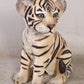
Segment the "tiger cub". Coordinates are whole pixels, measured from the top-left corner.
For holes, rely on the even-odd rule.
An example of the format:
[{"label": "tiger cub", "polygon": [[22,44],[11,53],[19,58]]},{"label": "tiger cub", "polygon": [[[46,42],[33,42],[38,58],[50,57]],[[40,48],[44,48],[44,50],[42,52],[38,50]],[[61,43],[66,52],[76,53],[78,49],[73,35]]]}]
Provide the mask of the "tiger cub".
[{"label": "tiger cub", "polygon": [[48,81],[44,83],[49,84],[64,84],[66,81],[70,76],[72,72],[72,66],[71,62],[72,54],[70,48],[68,44],[61,36],[56,30],[56,25],[58,21],[58,20],[62,13],[64,13],[64,12],[66,8],[66,4],[65,0],[18,0],[17,5],[17,9],[20,14],[23,18],[25,22],[26,26],[26,27],[24,30],[22,40],[23,44],[23,48],[21,54],[21,64],[19,73],[17,73],[13,76],[13,80],[15,84],[21,84],[26,83],[29,79],[31,75],[32,77],[32,84],[42,84],[42,81],[45,74],[46,74],[52,78]]}]

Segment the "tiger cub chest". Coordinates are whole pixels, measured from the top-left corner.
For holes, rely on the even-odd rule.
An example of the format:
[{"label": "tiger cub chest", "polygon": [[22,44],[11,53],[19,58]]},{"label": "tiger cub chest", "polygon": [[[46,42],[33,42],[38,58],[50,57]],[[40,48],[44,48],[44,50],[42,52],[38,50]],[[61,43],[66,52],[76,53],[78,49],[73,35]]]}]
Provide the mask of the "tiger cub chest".
[{"label": "tiger cub chest", "polygon": [[[24,38],[24,48],[26,49],[27,53],[39,56],[40,55],[44,55],[45,53],[47,54],[48,52],[49,55],[48,51],[49,51],[53,48],[54,38],[55,40],[54,35],[55,34],[49,35],[37,35],[30,33],[26,33],[25,31],[24,35],[25,33]],[[51,53],[52,53],[52,52],[51,51]],[[47,53],[46,53],[46,52],[47,52]]]}]

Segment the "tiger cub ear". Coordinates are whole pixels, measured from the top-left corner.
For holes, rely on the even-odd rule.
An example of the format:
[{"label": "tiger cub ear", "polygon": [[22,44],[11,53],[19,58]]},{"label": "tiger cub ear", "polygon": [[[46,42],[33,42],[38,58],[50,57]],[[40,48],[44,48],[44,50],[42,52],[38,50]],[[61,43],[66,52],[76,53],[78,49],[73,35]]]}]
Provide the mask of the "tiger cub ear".
[{"label": "tiger cub ear", "polygon": [[16,4],[16,8],[20,15],[23,16],[24,16],[25,11],[29,3],[28,1],[30,0],[18,0]]},{"label": "tiger cub ear", "polygon": [[61,13],[65,12],[67,5],[65,0],[53,0],[56,1],[57,5],[60,10]]}]

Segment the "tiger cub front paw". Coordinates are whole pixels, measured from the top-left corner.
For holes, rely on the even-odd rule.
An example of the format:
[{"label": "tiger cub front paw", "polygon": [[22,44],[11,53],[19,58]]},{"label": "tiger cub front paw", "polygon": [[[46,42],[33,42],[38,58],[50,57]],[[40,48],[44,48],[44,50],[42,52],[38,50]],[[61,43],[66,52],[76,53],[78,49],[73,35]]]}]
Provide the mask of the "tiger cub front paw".
[{"label": "tiger cub front paw", "polygon": [[15,84],[19,84],[26,83],[28,80],[28,74],[22,73],[19,72],[19,73],[14,74],[12,78],[12,79],[14,83]]}]

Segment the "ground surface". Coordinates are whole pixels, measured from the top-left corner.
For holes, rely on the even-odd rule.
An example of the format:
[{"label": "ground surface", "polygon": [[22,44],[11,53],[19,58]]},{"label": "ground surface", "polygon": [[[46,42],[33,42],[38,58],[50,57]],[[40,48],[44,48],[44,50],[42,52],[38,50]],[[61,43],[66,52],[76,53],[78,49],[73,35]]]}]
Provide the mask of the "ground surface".
[{"label": "ground surface", "polygon": [[[13,84],[11,80],[11,78],[14,72],[15,73],[19,71],[19,67],[20,63],[18,62],[20,62],[20,58],[17,56],[18,57],[14,56],[16,57],[12,56],[10,56],[6,55],[8,56],[3,56],[2,54],[2,57],[0,53],[0,84]],[[73,61],[72,59],[73,67],[73,73],[71,77],[66,83],[67,84],[84,84],[84,56],[80,55],[73,55]],[[27,84],[29,84],[28,82]]]}]

